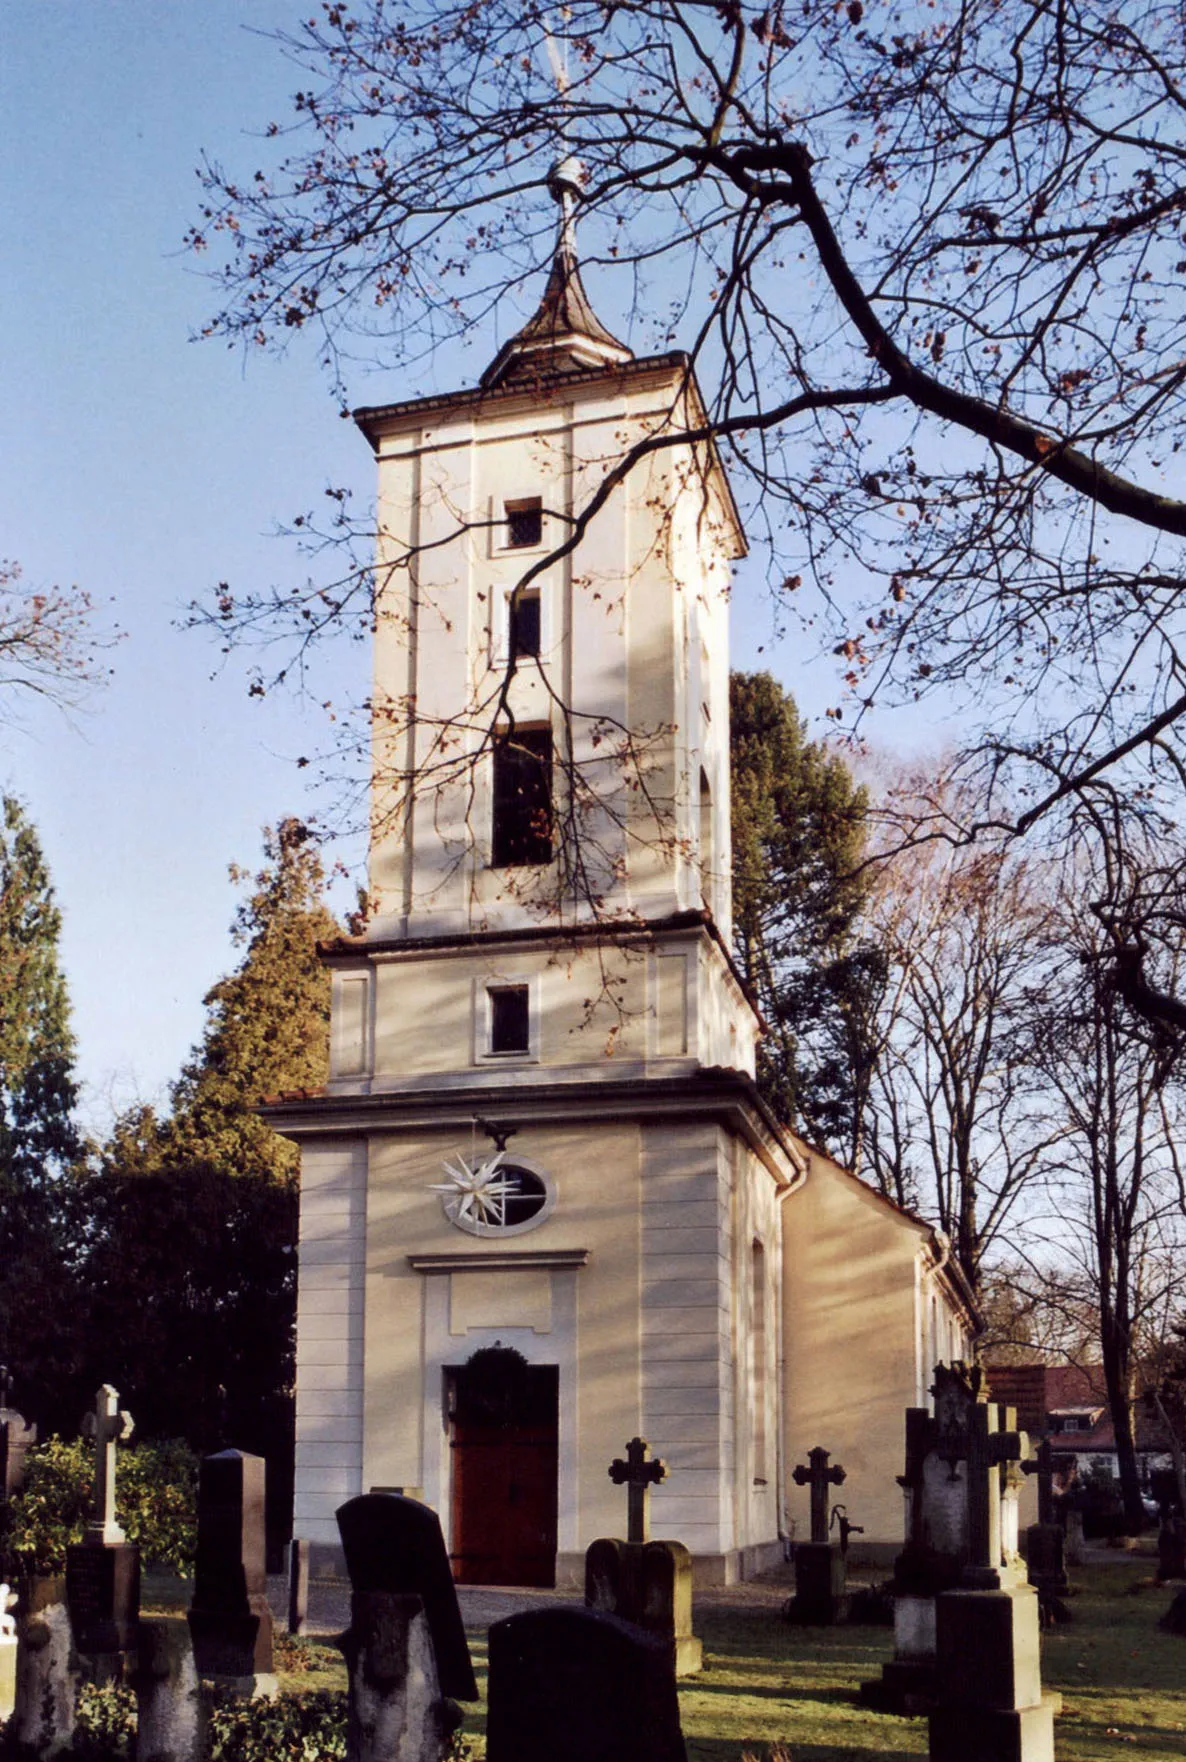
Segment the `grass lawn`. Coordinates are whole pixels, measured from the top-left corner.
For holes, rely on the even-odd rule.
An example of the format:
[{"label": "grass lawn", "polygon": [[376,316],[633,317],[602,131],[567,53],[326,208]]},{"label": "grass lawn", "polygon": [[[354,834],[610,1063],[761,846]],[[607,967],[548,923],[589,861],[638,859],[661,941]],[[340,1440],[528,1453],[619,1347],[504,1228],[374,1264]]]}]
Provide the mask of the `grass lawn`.
[{"label": "grass lawn", "polygon": [[[858,1682],[877,1673],[892,1649],[890,1630],[881,1628],[799,1629],[783,1623],[775,1607],[698,1609],[694,1624],[705,1644],[705,1669],[680,1685],[680,1700],[690,1762],[738,1762],[745,1751],[764,1762],[772,1745],[783,1742],[793,1762],[867,1762],[871,1758],[927,1754],[926,1721],[871,1714],[854,1701]],[[1064,1712],[1055,1725],[1057,1762],[1089,1762],[1131,1754],[1169,1762],[1186,1758],[1186,1639],[1162,1633],[1156,1625],[1173,1592],[1153,1586],[1149,1561],[1122,1561],[1077,1571],[1073,1624],[1043,1636],[1044,1685],[1063,1691]],[[339,1654],[314,1642],[303,1649],[314,1668],[291,1674],[280,1663],[283,1688],[295,1691],[345,1685]],[[464,1730],[475,1757],[484,1755],[485,1704],[468,1710]],[[472,1628],[469,1637],[480,1689],[485,1696],[486,1631]]]}]

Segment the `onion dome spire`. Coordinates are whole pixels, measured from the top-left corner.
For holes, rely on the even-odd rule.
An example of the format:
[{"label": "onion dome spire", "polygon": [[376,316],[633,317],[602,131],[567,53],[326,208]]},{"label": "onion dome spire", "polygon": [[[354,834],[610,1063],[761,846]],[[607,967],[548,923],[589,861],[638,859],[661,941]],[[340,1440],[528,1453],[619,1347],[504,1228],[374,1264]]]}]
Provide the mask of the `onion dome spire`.
[{"label": "onion dome spire", "polygon": [[548,189],[561,209],[556,247],[540,306],[525,326],[502,347],[481,378],[481,385],[487,389],[517,381],[543,379],[575,369],[605,366],[633,359],[632,351],[613,337],[596,316],[581,281],[575,247],[575,211],[580,199],[584,168],[572,157],[560,161],[549,174]]}]

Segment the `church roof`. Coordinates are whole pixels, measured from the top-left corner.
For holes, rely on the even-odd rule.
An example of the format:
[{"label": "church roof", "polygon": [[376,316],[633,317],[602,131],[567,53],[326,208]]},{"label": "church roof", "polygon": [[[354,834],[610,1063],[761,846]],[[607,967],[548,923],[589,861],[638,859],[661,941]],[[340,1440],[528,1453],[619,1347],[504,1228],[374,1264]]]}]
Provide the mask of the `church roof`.
[{"label": "church roof", "polygon": [[558,239],[540,306],[525,326],[501,348],[480,379],[485,390],[515,381],[546,379],[574,368],[596,367],[633,360],[632,351],[612,335],[596,316],[582,282],[575,248],[573,212],[580,195],[581,167],[571,159],[555,167],[548,184],[562,211]]}]

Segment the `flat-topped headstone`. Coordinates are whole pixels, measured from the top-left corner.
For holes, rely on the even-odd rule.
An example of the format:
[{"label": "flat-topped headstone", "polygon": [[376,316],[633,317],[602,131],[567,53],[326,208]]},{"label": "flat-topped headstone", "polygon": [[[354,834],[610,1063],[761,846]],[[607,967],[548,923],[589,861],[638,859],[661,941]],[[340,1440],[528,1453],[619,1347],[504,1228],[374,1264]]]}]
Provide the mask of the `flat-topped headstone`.
[{"label": "flat-topped headstone", "polygon": [[243,1694],[274,1693],[271,1611],[267,1601],[265,1505],[266,1499],[266,1465],[263,1458],[231,1449],[203,1457],[199,1468],[198,1532],[193,1599],[188,1618],[198,1673]]},{"label": "flat-topped headstone", "polygon": [[687,1762],[670,1652],[659,1639],[614,1616],[578,1606],[559,1605],[525,1612],[494,1623],[489,1632],[488,1762],[644,1762]]},{"label": "flat-topped headstone", "polygon": [[436,1513],[413,1499],[389,1493],[371,1493],[358,1496],[339,1507],[336,1516],[353,1593],[379,1592],[420,1597],[429,1627],[442,1695],[460,1700],[477,1700],[477,1688],[446,1549]]}]

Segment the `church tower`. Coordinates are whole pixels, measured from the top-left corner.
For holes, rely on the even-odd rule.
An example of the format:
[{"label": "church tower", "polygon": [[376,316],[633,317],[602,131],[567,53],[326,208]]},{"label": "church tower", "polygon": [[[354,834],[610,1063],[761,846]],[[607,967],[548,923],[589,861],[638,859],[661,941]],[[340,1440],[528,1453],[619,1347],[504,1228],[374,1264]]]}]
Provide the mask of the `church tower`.
[{"label": "church tower", "polygon": [[752,1081],[759,1024],[730,958],[727,608],[730,566],[745,544],[724,472],[708,431],[686,356],[636,357],[597,320],[581,282],[572,233],[577,171],[566,163],[552,177],[562,220],[539,311],[497,354],[475,389],[363,409],[355,417],[376,456],[379,492],[369,915],[364,933],[333,945],[332,1078],[319,1096],[283,1098],[268,1117],[302,1146],[295,1532],[326,1549],[336,1544],[335,1507],[375,1487],[414,1493],[439,1511],[458,1579],[482,1584],[576,1582],[590,1540],[623,1531],[625,1502],[606,1469],[636,1433],[669,1465],[651,1506],[654,1532],[684,1541],[705,1580],[727,1580],[780,1553],[781,1200],[800,1182],[804,1164],[759,1106]]}]

